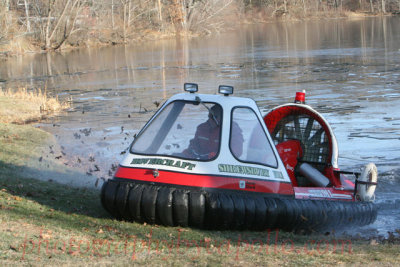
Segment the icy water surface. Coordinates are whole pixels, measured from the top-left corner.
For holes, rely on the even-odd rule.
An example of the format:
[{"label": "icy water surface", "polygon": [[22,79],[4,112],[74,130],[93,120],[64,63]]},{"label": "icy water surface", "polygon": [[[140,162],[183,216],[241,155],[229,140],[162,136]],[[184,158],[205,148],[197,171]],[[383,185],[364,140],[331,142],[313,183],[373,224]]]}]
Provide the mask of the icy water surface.
[{"label": "icy water surface", "polygon": [[41,127],[55,134],[63,148],[62,156],[69,165],[79,167],[90,175],[106,179],[112,176],[114,168],[122,158],[133,137],[156,110],[158,105],[174,94],[182,91],[183,82],[198,82],[201,93],[216,93],[219,84],[234,85],[236,96],[251,97],[256,101],[263,112],[277,105],[292,101],[296,90],[307,90],[307,103],[322,113],[330,123],[335,132],[339,146],[339,166],[344,170],[357,170],[369,161],[377,164],[380,178],[375,200],[381,208],[377,222],[373,225],[359,229],[361,234],[370,233],[384,234],[399,228],[400,186],[400,17],[388,18],[369,18],[353,20],[331,20],[311,22],[276,23],[245,27],[222,35],[190,40],[173,40],[150,42],[132,46],[85,49],[64,53],[41,55],[29,55],[3,62],[0,67],[0,85],[4,88],[20,86],[31,88],[42,88],[64,100],[72,99],[72,107],[68,112],[41,124]]}]

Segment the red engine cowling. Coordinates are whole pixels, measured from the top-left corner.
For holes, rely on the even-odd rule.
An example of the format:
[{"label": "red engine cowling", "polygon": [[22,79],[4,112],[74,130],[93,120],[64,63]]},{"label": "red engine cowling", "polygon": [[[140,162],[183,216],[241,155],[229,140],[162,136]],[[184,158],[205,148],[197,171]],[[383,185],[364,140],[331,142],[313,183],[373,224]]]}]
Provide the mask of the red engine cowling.
[{"label": "red engine cowling", "polygon": [[298,162],[299,161],[297,160],[303,156],[303,150],[302,150],[300,141],[296,140],[290,140],[283,142],[276,145],[277,150],[291,180],[293,186],[298,186],[297,180],[295,176],[295,168]]}]

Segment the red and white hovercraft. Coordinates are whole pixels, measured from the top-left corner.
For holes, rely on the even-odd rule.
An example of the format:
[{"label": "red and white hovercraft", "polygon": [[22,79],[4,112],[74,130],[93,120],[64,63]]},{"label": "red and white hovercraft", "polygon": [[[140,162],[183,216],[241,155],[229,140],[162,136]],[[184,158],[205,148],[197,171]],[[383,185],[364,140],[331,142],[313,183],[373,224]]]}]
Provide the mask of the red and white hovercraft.
[{"label": "red and white hovercraft", "polygon": [[[304,103],[305,93],[297,92],[295,102],[274,108],[263,117],[253,99],[232,97],[233,86],[219,86],[219,95],[198,94],[198,84],[186,83],[184,87],[186,92],[174,96],[165,102],[139,133],[131,145],[129,153],[121,163],[113,178],[104,183],[101,193],[102,206],[116,218],[169,226],[187,226],[211,229],[259,229],[278,228],[286,230],[299,230],[312,231],[336,229],[345,226],[365,225],[375,222],[377,209],[373,203],[377,177],[376,166],[370,162],[361,173],[340,171],[337,163],[338,151],[336,139],[327,121],[316,111]],[[346,178],[346,173],[355,176],[355,183]]]}]

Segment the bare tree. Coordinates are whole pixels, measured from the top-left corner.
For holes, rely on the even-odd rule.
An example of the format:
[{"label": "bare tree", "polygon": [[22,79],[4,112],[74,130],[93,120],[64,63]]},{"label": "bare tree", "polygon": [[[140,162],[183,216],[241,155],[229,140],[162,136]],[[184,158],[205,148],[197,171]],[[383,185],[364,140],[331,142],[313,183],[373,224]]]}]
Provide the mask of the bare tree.
[{"label": "bare tree", "polygon": [[[127,20],[127,14],[128,6],[130,2],[130,0],[120,0],[123,8],[122,14],[123,18],[122,17],[123,29],[123,41],[125,44],[126,40],[126,33],[127,25],[129,22]],[[129,25],[128,26],[129,28]]]},{"label": "bare tree", "polygon": [[184,10],[189,7],[189,3],[191,2],[195,2],[195,0],[194,1],[176,0],[172,0],[170,6],[169,11],[172,23],[173,24],[177,32],[179,35],[183,28],[187,23],[186,24],[187,17],[183,15],[183,10]]},{"label": "bare tree", "polygon": [[162,29],[163,27],[163,22],[162,9],[162,5],[161,0],[157,0],[157,5],[158,9],[159,19],[161,27]]},{"label": "bare tree", "polygon": [[78,16],[85,2],[84,0],[71,0],[61,1],[49,0],[48,5],[48,12],[46,26],[44,34],[44,50],[55,50],[61,47],[71,34],[78,30],[75,27]]},{"label": "bare tree", "polygon": [[381,0],[381,11],[384,15],[386,12],[386,4],[385,0]]},{"label": "bare tree", "polygon": [[111,11],[112,25],[112,29],[116,28],[115,27],[114,12],[114,0],[112,0],[111,5]]},{"label": "bare tree", "polygon": [[238,22],[238,16],[245,15],[249,18],[254,14],[263,20],[275,16],[307,17],[309,15],[321,15],[328,11],[330,16],[345,10],[355,11],[360,10],[367,10],[384,13],[400,10],[400,0],[265,0],[0,0],[0,45],[29,42],[40,45],[43,50],[53,50],[61,48],[69,44],[73,45],[83,43],[127,43],[132,40],[146,36],[155,36],[157,32],[181,34],[207,34],[224,30],[231,21],[232,25]]},{"label": "bare tree", "polygon": [[6,3],[4,2],[0,2],[0,43],[6,39],[7,33],[6,24],[7,26],[6,19],[7,11]]},{"label": "bare tree", "polygon": [[15,20],[13,20],[13,17],[11,12],[10,5],[11,4],[9,0],[1,0],[0,3],[0,45],[6,43],[7,43],[11,40],[10,36],[14,30],[13,28],[16,26]]},{"label": "bare tree", "polygon": [[172,10],[171,15],[173,23],[176,27],[178,32],[181,30],[188,32],[199,32],[210,33],[213,31],[220,31],[225,22],[226,16],[230,8],[234,6],[234,0],[172,0]]},{"label": "bare tree", "polygon": [[31,32],[31,27],[29,13],[29,5],[28,0],[24,0],[25,13],[26,17],[26,21],[27,31],[30,32]]},{"label": "bare tree", "polygon": [[370,12],[373,13],[374,11],[374,9],[373,0],[369,0],[370,4]]}]

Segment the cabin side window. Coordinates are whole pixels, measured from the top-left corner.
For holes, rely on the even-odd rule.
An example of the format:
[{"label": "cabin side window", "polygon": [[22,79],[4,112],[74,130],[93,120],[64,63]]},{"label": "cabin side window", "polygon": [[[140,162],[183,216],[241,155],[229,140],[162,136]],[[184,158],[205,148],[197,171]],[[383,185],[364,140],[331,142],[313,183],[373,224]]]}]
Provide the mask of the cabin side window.
[{"label": "cabin side window", "polygon": [[230,141],[230,149],[235,158],[236,158],[240,161],[245,162],[265,165],[276,168],[278,165],[274,152],[261,124],[253,110],[246,107],[238,107],[233,109],[232,114],[231,132]]}]

